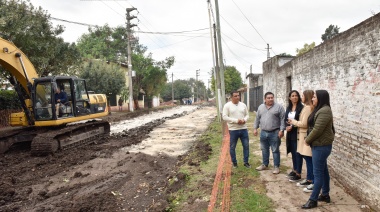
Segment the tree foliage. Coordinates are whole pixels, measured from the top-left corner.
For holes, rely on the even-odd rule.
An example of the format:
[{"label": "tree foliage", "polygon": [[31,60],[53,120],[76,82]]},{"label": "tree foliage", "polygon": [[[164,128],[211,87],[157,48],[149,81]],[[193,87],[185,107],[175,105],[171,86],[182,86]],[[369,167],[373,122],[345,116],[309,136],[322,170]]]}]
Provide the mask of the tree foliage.
[{"label": "tree foliage", "polygon": [[136,100],[141,90],[145,91],[147,98],[150,99],[154,96],[159,94],[164,89],[167,79],[167,70],[173,65],[175,60],[174,57],[169,57],[162,61],[157,62],[153,60],[151,53],[146,54],[147,47],[141,45],[136,45],[133,52],[132,57],[133,70],[136,71],[136,75],[133,79],[133,95]]},{"label": "tree foliage", "polygon": [[80,77],[86,80],[87,89],[95,92],[96,93],[102,93],[107,95],[114,94],[119,94],[122,90],[125,85],[125,70],[120,69],[120,65],[109,63],[103,61],[97,60],[89,60],[83,64],[80,74]]},{"label": "tree foliage", "polygon": [[37,73],[41,76],[45,76],[49,74],[56,75],[66,74],[70,67],[78,64],[80,60],[79,53],[74,43],[71,44],[64,42],[62,38],[58,37],[64,30],[64,27],[60,25],[53,27],[52,23],[49,21],[50,15],[40,7],[36,9],[31,3],[20,0],[10,0],[8,1],[0,0],[0,36],[4,39],[11,41],[26,54],[36,69]]},{"label": "tree foliage", "polygon": [[294,57],[292,55],[284,52],[284,53],[279,54],[278,56],[290,57]]},{"label": "tree foliage", "polygon": [[298,49],[298,48],[296,49],[297,55],[295,56],[299,56],[311,50],[315,47],[315,42],[313,42],[310,44],[305,43],[303,47],[304,48]]},{"label": "tree foliage", "polygon": [[4,90],[0,90],[0,110],[11,109],[21,109],[21,105],[17,94],[16,92],[11,90],[12,91]]},{"label": "tree foliage", "polygon": [[184,98],[188,98],[192,97],[193,93],[191,91],[192,86],[189,80],[175,80],[173,83],[173,84],[171,82],[166,84],[164,88],[161,93],[161,97],[162,97],[164,101],[168,101],[172,100],[172,85],[173,85],[173,89],[174,97],[175,100],[181,100]]},{"label": "tree foliage", "polygon": [[333,25],[330,24],[328,28],[327,27],[324,34],[322,34],[321,38],[323,41],[323,42],[328,40],[338,35],[339,34],[339,30],[340,28],[336,25],[337,26]]},{"label": "tree foliage", "polygon": [[[198,97],[198,100],[204,100],[208,98],[210,93],[207,89],[203,81],[197,81],[193,78],[191,78],[187,80],[177,80],[173,82],[173,87],[174,99],[177,100],[181,100],[185,98],[190,98],[194,97],[195,101]],[[172,98],[172,83],[167,83],[161,93],[161,97],[162,97],[164,101],[170,101]]]},{"label": "tree foliage", "polygon": [[232,91],[237,90],[242,87],[243,84],[240,72],[237,70],[235,66],[226,66],[224,74],[225,82],[225,93],[229,93]]},{"label": "tree foliage", "polygon": [[87,29],[90,31],[87,33],[82,35],[78,40],[78,47],[81,54],[84,58],[95,59],[100,59],[113,62],[127,63],[127,41],[124,36],[125,36],[126,32],[125,28],[120,26],[115,28],[112,28],[107,25]]},{"label": "tree foliage", "polygon": [[[243,83],[240,72],[237,70],[235,66],[225,66],[224,76],[225,92],[225,93],[229,93],[232,91],[233,91],[237,90],[243,86]],[[212,74],[211,84],[212,90],[215,90],[216,82],[216,81],[214,78],[214,73],[213,75],[214,69],[213,69],[211,70]]]},{"label": "tree foliage", "polygon": [[164,87],[167,80],[167,78],[166,69],[163,69],[157,66],[151,66],[145,71],[145,75],[142,81],[142,85],[141,87],[145,92],[146,96],[147,94],[148,99],[159,94]]},{"label": "tree foliage", "polygon": [[[147,47],[139,44],[137,39],[132,44],[132,53],[131,57],[132,63],[132,70],[135,71],[135,77],[132,78],[133,92],[133,98],[136,102],[141,91],[144,91],[148,99],[155,95],[158,95],[165,86],[167,79],[167,71],[174,63],[174,57],[169,57],[162,61],[156,61],[152,58],[152,54],[147,52]],[[82,35],[78,42],[78,47],[81,55],[87,58],[100,59],[121,63],[127,63],[127,41],[124,37],[126,31],[124,27],[111,28],[107,25],[93,29],[89,29],[89,33]],[[135,104],[138,110],[138,104]]]}]

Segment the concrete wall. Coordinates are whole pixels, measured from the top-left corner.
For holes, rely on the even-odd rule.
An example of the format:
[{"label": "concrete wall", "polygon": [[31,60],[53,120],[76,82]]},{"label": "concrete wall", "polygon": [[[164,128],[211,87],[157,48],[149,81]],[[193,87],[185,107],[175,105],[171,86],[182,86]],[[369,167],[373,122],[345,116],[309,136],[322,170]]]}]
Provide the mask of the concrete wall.
[{"label": "concrete wall", "polygon": [[247,83],[249,88],[253,88],[255,87],[262,86],[263,84],[263,74],[253,74],[251,73],[246,76],[246,79],[248,79]]},{"label": "concrete wall", "polygon": [[[294,57],[286,57],[276,56],[263,63],[263,88],[264,94],[269,91],[275,94],[275,101],[285,106],[287,102],[287,94],[290,90],[286,89],[288,83],[290,86],[290,81],[288,82],[289,78],[286,78],[291,75],[292,69],[290,61],[292,61]],[[281,70],[278,68],[282,67]],[[290,71],[288,70],[290,66]]]},{"label": "concrete wall", "polygon": [[328,161],[331,172],[351,193],[362,199],[364,204],[368,204],[376,210],[380,210],[380,77],[380,12],[336,37],[316,47],[311,51],[294,59],[287,63],[281,65],[281,57],[275,57],[263,63],[264,92],[271,91],[275,92],[276,101],[286,106],[287,93],[292,88],[301,92],[307,89],[325,89],[329,91],[331,104],[334,116],[334,123],[336,131],[336,138],[333,145],[333,151]]}]

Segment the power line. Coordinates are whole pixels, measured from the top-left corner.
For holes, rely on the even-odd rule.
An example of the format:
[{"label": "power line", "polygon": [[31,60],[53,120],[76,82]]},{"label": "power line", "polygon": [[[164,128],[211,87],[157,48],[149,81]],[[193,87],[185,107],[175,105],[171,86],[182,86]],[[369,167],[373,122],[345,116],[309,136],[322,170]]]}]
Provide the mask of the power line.
[{"label": "power line", "polygon": [[[177,36],[182,35],[180,34],[185,35],[192,32],[196,32],[206,30],[209,28],[207,27],[208,28],[204,28],[189,30],[187,30],[175,32],[156,32],[148,30],[149,31],[135,31],[135,33],[142,33],[146,34],[148,38],[152,40],[159,48],[160,49],[172,49],[170,48],[166,48],[168,47],[197,38],[201,37],[205,37],[207,33],[203,33],[199,35],[195,36],[193,36],[189,39],[187,39],[167,45],[164,45],[162,41],[160,39],[160,44],[156,43],[156,41],[149,36],[148,35],[148,34],[167,35]],[[54,20],[73,24],[85,26],[90,27],[101,27],[98,25],[84,23],[58,18],[52,17],[48,17],[52,20]],[[111,7],[103,2],[102,3],[104,4],[115,13],[120,16],[124,18],[124,15],[122,15],[116,11]],[[176,57],[176,64],[178,65],[182,64],[181,59],[177,52]],[[144,19],[146,23],[149,23],[144,16],[140,13],[140,14]],[[144,26],[148,29],[150,28],[143,23],[140,23]],[[120,7],[124,7],[119,3],[117,2]],[[153,50],[155,49],[150,48]],[[132,5],[131,6],[134,8]]]},{"label": "power line", "polygon": [[248,46],[239,42],[238,42],[235,40],[226,35],[227,34],[222,33],[224,36],[228,38],[232,41],[239,44],[240,45],[244,46],[248,48],[254,49],[262,52],[263,54],[266,54],[264,53],[263,52],[267,50],[263,49],[259,49],[255,47]]},{"label": "power line", "polygon": [[94,25],[85,23],[78,22],[65,20],[63,19],[52,17],[50,17],[48,18],[53,20],[65,22],[73,24],[81,25],[91,27],[99,27],[98,25]]},{"label": "power line", "polygon": [[206,30],[210,29],[208,28],[209,27],[200,29],[192,30],[185,31],[173,32],[154,32],[138,31],[140,33],[158,34],[176,34],[189,32],[193,32],[205,30]]},{"label": "power line", "polygon": [[[222,37],[223,44],[224,43],[227,47],[228,49],[231,53],[232,54],[237,58],[239,58],[243,60],[249,64],[252,63],[248,61],[243,58],[236,55],[228,45]],[[245,66],[239,59],[238,61],[244,66]]]},{"label": "power line", "polygon": [[165,46],[161,46],[160,48],[155,48],[158,49],[163,48],[174,45],[176,44],[185,42],[196,38],[202,37],[206,34],[207,34],[209,33],[205,33],[205,34],[197,36],[195,36],[191,38],[177,42],[170,44],[169,44]]},{"label": "power line", "polygon": [[103,1],[101,1],[102,3],[112,10],[117,14],[124,18],[125,16],[119,13],[112,8]]},{"label": "power line", "polygon": [[239,35],[241,36],[239,37],[241,37],[246,41],[254,47],[252,48],[259,50],[259,48],[258,48],[254,45],[248,40],[244,37],[230,24],[229,23],[223,16],[221,16],[224,21]]},{"label": "power line", "polygon": [[269,43],[265,41],[265,40],[254,26],[249,20],[246,16],[242,11],[238,5],[236,4],[234,0],[231,1],[236,5],[236,6],[242,14],[254,29],[257,33],[262,39],[265,43],[265,44]]}]

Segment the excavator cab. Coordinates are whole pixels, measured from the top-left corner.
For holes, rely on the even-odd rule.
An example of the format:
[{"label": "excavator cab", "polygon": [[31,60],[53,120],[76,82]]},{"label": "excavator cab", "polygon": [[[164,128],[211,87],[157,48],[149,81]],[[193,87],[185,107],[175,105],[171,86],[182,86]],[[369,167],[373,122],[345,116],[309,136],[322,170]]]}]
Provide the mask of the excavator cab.
[{"label": "excavator cab", "polygon": [[82,116],[100,112],[104,112],[105,105],[96,105],[92,106],[88,92],[87,92],[85,80],[74,77],[66,77],[62,76],[60,77],[47,77],[36,79],[34,83],[32,95],[34,112],[33,112],[35,121],[57,120],[62,119]]}]

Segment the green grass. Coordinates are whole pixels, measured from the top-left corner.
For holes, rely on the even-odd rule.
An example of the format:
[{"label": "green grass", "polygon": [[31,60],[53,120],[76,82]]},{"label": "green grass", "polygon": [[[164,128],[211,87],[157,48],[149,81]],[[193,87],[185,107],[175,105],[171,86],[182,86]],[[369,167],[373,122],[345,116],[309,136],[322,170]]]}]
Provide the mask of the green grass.
[{"label": "green grass", "polygon": [[[259,150],[259,138],[253,135],[253,122],[255,118],[255,114],[250,112],[250,118],[248,122],[248,126],[250,141],[250,155],[249,162],[253,168],[249,169],[245,168],[242,161],[243,155],[242,146],[240,140],[237,146],[236,151],[239,168],[232,169],[231,182],[231,188],[230,199],[231,197],[230,211],[234,211],[238,212],[245,211],[274,211],[273,202],[266,195],[266,191],[265,182],[261,181],[259,172],[253,169],[261,164],[261,157],[252,152]],[[222,138],[223,140],[221,123],[215,120],[209,127],[207,131],[201,136],[201,142],[208,142],[212,148],[212,153],[207,161],[200,163],[200,166],[190,166],[186,163],[180,167],[179,172],[186,174],[187,178],[186,186],[171,196],[171,204],[167,211],[187,211],[187,202],[191,199],[198,199],[209,202],[213,184],[219,161]],[[220,202],[221,204],[221,195],[218,195],[218,199],[216,203],[214,211],[221,211]],[[219,193],[223,193],[223,184],[219,188]],[[187,157],[191,158],[197,152],[193,152]],[[197,211],[208,211],[206,207]]]},{"label": "green grass", "polygon": [[[209,202],[213,183],[215,177],[215,173],[218,165],[222,138],[223,138],[221,124],[216,120],[211,123],[207,131],[201,136],[200,141],[202,142],[209,143],[212,149],[212,152],[207,161],[200,162],[200,166],[190,166],[186,163],[179,168],[179,172],[186,174],[187,178],[186,187],[171,195],[171,203],[170,208],[166,211],[186,211],[186,206],[183,204],[190,199],[199,199],[203,201]],[[193,150],[186,158],[197,158],[197,152]],[[203,211],[207,211],[206,207]]]},{"label": "green grass", "polygon": [[242,162],[243,154],[242,146],[240,140],[237,146],[236,151],[236,156],[239,162],[239,168],[231,170],[233,173],[231,177],[231,202],[230,211],[235,211],[239,212],[244,211],[254,211],[261,212],[274,211],[274,207],[271,199],[266,196],[266,191],[265,182],[261,181],[259,172],[254,169],[261,164],[261,156],[252,153],[260,149],[259,141],[259,137],[253,135],[253,123],[255,119],[255,114],[250,112],[250,117],[247,123],[248,127],[250,142],[250,153],[249,162],[253,168],[248,169],[244,167]]}]

